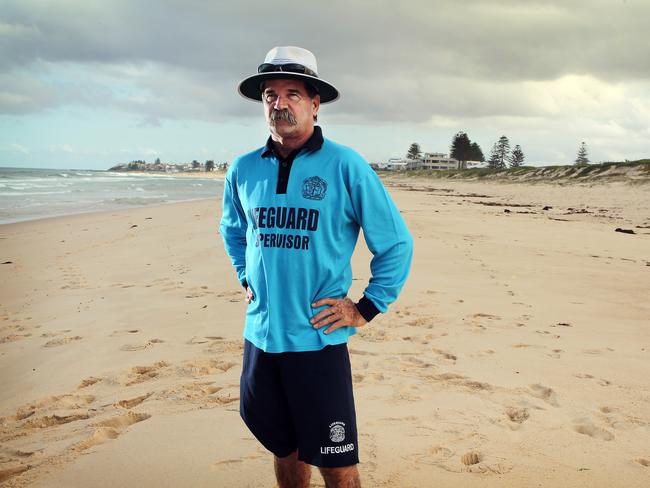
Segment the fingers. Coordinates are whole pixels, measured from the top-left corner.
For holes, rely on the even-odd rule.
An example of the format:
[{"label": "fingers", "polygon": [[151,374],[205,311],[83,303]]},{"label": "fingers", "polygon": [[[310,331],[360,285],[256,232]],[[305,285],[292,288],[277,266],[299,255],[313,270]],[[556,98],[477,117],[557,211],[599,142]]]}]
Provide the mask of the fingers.
[{"label": "fingers", "polygon": [[347,326],[356,327],[364,325],[366,322],[360,314],[352,301],[347,297],[342,299],[326,298],[317,301],[312,304],[312,307],[317,307],[325,305],[331,305],[317,314],[309,321],[315,329],[319,329],[329,325],[329,327],[323,333],[328,334],[342,327]]},{"label": "fingers", "polygon": [[344,325],[351,325],[349,314],[344,300],[338,299],[326,298],[315,302],[314,306],[320,304],[329,304],[330,306],[323,310],[313,317],[310,321],[316,330],[332,324],[324,333],[329,333]]},{"label": "fingers", "polygon": [[335,309],[332,307],[328,307],[327,309],[323,310],[313,317],[310,321],[313,325],[317,323],[323,319],[335,313]]},{"label": "fingers", "polygon": [[350,325],[344,320],[338,320],[324,331],[325,334],[329,334],[329,333],[333,332],[339,328]]},{"label": "fingers", "polygon": [[332,298],[325,298],[312,303],[312,308],[317,308],[324,305],[334,305],[338,302],[340,301],[340,300]]}]

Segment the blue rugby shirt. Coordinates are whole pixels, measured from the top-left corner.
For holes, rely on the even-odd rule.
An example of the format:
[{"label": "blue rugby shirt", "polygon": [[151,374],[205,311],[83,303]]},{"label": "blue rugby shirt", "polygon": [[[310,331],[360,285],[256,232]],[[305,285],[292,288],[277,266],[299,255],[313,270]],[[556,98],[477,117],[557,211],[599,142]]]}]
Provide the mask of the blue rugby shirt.
[{"label": "blue rugby shirt", "polygon": [[344,298],[352,282],[351,258],[361,227],[373,257],[370,264],[371,278],[357,307],[368,321],[378,312],[385,312],[398,295],[408,276],[413,252],[413,240],[398,210],[375,172],[356,151],[322,137],[320,127],[316,126],[312,137],[298,152],[283,160],[274,153],[270,144],[239,157],[232,163],[225,177],[220,232],[240,282],[251,289],[255,299],[247,306],[244,337],[265,352],[309,351],[344,342],[357,331],[354,327],[342,327],[326,335],[326,327],[316,330],[308,320],[327,307],[311,308],[312,303],[325,297]]}]

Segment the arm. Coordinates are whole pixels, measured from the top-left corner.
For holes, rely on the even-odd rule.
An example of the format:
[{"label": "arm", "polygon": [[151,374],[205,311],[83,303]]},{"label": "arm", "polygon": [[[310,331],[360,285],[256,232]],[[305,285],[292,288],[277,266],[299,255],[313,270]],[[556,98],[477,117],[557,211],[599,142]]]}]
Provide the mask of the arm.
[{"label": "arm", "polygon": [[327,298],[317,301],[312,307],[331,306],[317,314],[311,321],[316,329],[332,324],[324,332],[329,333],[343,326],[361,327],[381,312],[386,312],[389,304],[395,301],[405,282],[409,272],[413,253],[413,240],[398,210],[378,177],[370,167],[361,166],[364,170],[354,181],[350,189],[350,196],[357,220],[364,232],[366,242],[373,255],[371,262],[371,279],[361,299],[355,304],[348,298],[341,299]]},{"label": "arm", "polygon": [[351,194],[352,202],[358,221],[362,228],[367,245],[373,256],[370,264],[371,278],[357,307],[366,320],[371,320],[378,312],[385,313],[389,305],[396,300],[408,276],[411,264],[413,251],[413,240],[400,213],[376,173],[369,167],[352,183]]},{"label": "arm", "polygon": [[231,260],[237,274],[237,278],[244,288],[248,289],[246,281],[246,242],[247,222],[246,217],[238,195],[237,188],[233,181],[236,175],[235,171],[231,169],[227,174],[224,183],[222,210],[222,215],[219,230],[223,240],[225,249]]}]

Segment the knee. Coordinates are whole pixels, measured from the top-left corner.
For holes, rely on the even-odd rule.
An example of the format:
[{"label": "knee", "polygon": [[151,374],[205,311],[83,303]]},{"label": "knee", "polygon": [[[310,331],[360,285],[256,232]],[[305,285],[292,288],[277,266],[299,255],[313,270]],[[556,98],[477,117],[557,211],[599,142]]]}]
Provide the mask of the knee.
[{"label": "knee", "polygon": [[339,487],[352,488],[360,488],[361,485],[356,464],[351,466],[332,468],[325,468],[323,467],[319,468],[325,482],[327,488],[335,488]]},{"label": "knee", "polygon": [[276,463],[281,464],[292,464],[297,462],[298,460],[297,455],[298,457],[298,453],[299,452],[296,451],[292,452],[286,456],[280,457],[276,455],[274,455],[274,459]]}]

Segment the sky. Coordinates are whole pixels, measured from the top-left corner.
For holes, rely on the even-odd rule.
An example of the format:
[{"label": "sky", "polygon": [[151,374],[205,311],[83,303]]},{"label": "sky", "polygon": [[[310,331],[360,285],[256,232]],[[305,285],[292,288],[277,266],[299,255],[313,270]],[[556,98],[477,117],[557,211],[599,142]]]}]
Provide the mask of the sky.
[{"label": "sky", "polygon": [[263,145],[268,135],[261,104],[243,99],[236,91],[238,82],[255,72],[272,46],[298,45],[316,54],[319,76],[339,88],[341,99],[321,107],[318,120],[326,137],[356,149],[371,163],[405,155],[411,142],[417,142],[423,151],[448,153],[453,136],[461,130],[482,147],[485,157],[502,134],[521,147],[529,165],[571,164],[582,141],[586,142],[591,162],[630,160],[650,157],[650,37],[646,22],[650,17],[650,0],[473,0],[385,1],[381,0],[310,2],[306,1],[110,0],[0,0],[0,166],[101,169],[137,159],[177,162],[200,160],[231,161],[238,155]]}]

